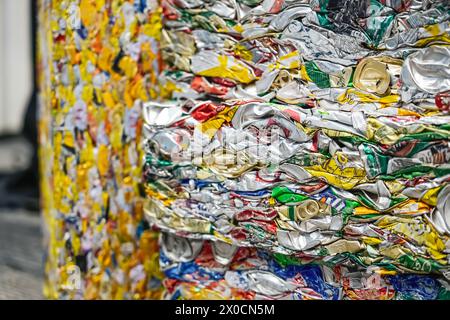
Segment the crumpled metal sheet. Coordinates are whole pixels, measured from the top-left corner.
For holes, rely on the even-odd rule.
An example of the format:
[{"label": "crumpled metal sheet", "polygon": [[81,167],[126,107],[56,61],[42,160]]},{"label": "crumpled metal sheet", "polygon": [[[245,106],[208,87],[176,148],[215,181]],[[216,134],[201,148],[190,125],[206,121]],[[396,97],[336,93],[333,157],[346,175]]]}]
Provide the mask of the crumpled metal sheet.
[{"label": "crumpled metal sheet", "polygon": [[[174,246],[171,257],[163,257],[168,298],[225,298],[226,288],[240,289],[232,298],[441,299],[448,297],[449,236],[446,216],[450,167],[448,96],[449,92],[448,51],[450,25],[447,1],[349,1],[345,0],[293,1],[284,0],[166,1],[161,2],[164,11],[161,53],[164,63],[158,78],[159,100],[144,104],[146,161],[144,169],[148,199],[145,210],[149,222],[171,236],[185,238],[183,246]],[[205,251],[179,262],[172,257],[183,255],[188,239],[196,244],[221,241],[237,247],[255,250],[268,259],[247,265],[237,273],[225,260],[212,258]],[[312,278],[339,291],[336,295],[319,294],[311,282],[301,288],[285,284],[286,272],[298,264],[319,265],[322,269]],[[204,290],[205,294],[195,294],[187,278]],[[268,271],[266,263],[274,259],[282,266]],[[207,263],[209,258],[220,264],[220,273]],[[372,276],[376,278],[374,287],[366,286]]]}]

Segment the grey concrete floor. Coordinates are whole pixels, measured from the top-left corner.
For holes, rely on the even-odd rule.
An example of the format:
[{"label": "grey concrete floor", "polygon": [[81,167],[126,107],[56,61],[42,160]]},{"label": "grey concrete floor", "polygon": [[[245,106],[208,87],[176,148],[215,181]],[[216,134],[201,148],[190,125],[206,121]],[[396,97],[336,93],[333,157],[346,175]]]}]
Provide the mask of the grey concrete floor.
[{"label": "grey concrete floor", "polygon": [[[43,265],[43,255],[41,225],[41,218],[37,212],[29,212],[22,210],[12,210],[0,209],[0,300],[7,299],[42,299]],[[31,155],[29,146],[23,138],[19,137],[5,140],[0,140],[0,173],[11,173],[24,168],[27,166]],[[0,192],[0,197],[9,197],[4,192]]]},{"label": "grey concrete floor", "polygon": [[43,254],[41,230],[41,219],[37,213],[31,213],[23,211],[0,211],[0,299],[42,299],[43,263]]}]

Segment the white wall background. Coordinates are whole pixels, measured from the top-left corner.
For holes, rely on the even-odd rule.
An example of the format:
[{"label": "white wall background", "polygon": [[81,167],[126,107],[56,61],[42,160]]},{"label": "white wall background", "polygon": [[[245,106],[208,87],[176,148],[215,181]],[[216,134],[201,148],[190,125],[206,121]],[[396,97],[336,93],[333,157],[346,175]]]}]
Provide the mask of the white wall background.
[{"label": "white wall background", "polygon": [[9,133],[16,133],[21,129],[23,116],[31,91],[32,83],[31,66],[30,28],[31,28],[29,0],[0,0],[0,134]]}]

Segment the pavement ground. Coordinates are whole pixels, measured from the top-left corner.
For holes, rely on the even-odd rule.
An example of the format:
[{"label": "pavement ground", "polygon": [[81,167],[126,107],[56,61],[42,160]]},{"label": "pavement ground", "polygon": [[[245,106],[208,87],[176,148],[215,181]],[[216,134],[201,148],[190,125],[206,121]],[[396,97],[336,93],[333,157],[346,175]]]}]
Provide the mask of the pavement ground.
[{"label": "pavement ground", "polygon": [[41,226],[41,217],[36,213],[32,213],[24,211],[0,211],[0,300],[9,299],[42,299],[43,263],[43,252]]},{"label": "pavement ground", "polygon": [[[38,212],[29,212],[22,209],[0,209],[0,300],[9,299],[42,299],[43,269],[43,253],[41,223],[41,218]],[[30,156],[30,149],[24,139],[16,138],[11,139],[0,140],[0,181],[2,174],[14,172],[27,166]],[[0,200],[7,200],[9,195],[0,190]]]}]

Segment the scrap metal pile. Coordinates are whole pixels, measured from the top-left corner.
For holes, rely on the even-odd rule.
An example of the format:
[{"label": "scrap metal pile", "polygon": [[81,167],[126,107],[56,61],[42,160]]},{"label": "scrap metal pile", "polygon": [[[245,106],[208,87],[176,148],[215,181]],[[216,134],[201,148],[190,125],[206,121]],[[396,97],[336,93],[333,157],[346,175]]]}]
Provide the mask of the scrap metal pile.
[{"label": "scrap metal pile", "polygon": [[39,0],[39,66],[40,98],[39,127],[42,205],[47,249],[45,296],[52,299],[129,299],[160,298],[161,278],[158,261],[158,235],[150,229],[143,215],[143,204],[140,190],[143,164],[141,102],[157,98],[153,88],[158,69],[158,43],[161,25],[161,16],[157,1],[148,1],[135,5],[130,2],[118,0],[108,1],[70,0],[63,1]]},{"label": "scrap metal pile", "polygon": [[240,299],[450,299],[450,255],[450,117],[449,113],[450,81],[450,12],[447,1],[369,0],[323,0],[301,1],[277,0],[162,0],[163,26],[160,43],[163,65],[158,80],[159,101],[144,103],[145,167],[147,202],[144,209],[148,222],[162,229],[160,263],[165,275],[166,298],[177,299],[223,298]]}]

